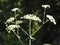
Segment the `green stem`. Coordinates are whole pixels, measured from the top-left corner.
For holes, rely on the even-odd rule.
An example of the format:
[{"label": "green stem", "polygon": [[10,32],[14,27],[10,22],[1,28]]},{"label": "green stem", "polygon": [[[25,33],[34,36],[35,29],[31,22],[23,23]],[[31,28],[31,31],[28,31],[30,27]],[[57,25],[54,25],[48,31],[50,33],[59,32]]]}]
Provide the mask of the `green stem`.
[{"label": "green stem", "polygon": [[39,31],[39,29],[44,25],[42,24],[31,36],[35,35],[35,33]]},{"label": "green stem", "polygon": [[31,32],[31,18],[29,21],[29,45],[31,45],[31,38],[30,40]]},{"label": "green stem", "polygon": [[22,45],[24,45],[21,39],[20,38],[19,34],[18,36],[13,30],[13,32],[16,36]]},{"label": "green stem", "polygon": [[43,19],[43,23],[44,25],[45,18],[46,8],[44,8]]},{"label": "green stem", "polygon": [[17,28],[17,35],[19,35],[19,28]]},{"label": "green stem", "polygon": [[49,21],[50,20],[46,20],[46,22],[43,22],[45,23],[41,25],[31,36],[35,35],[42,27],[43,25]]},{"label": "green stem", "polygon": [[20,29],[27,35],[30,35],[23,29],[20,25]]},{"label": "green stem", "polygon": [[[15,15],[15,22],[17,21],[16,14],[17,16],[16,11],[14,11]],[[17,35],[19,35],[19,27],[17,30]]]},{"label": "green stem", "polygon": [[[20,26],[20,29],[27,35],[29,34]],[[16,17],[15,21],[17,21],[16,15],[17,15],[15,10],[14,14],[15,12],[15,19]],[[19,29],[17,29],[17,33],[19,36]]]}]

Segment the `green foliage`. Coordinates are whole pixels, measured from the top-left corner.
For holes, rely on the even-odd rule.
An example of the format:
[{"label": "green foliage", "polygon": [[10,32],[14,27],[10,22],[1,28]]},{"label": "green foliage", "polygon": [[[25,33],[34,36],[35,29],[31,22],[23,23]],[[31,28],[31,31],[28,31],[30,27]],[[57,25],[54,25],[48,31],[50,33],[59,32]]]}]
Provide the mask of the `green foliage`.
[{"label": "green foliage", "polygon": [[33,34],[39,27],[39,24],[37,22],[33,22],[32,31]]}]

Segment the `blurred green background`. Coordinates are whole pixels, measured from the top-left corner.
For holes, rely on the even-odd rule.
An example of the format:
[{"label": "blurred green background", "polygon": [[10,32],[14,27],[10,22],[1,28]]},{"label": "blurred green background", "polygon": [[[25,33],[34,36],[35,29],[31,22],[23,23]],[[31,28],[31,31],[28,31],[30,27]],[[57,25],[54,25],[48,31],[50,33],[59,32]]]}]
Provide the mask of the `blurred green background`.
[{"label": "blurred green background", "polygon": [[[10,9],[16,8],[16,7],[20,9],[20,13],[19,11],[20,16],[22,16],[28,14],[32,14],[32,13],[37,15],[38,16],[42,18],[44,9],[42,7],[43,4],[46,4],[51,6],[50,10],[48,7],[46,13],[47,14],[51,15],[56,19],[57,25],[56,26],[51,23],[48,22],[48,23],[44,25],[44,26],[41,30],[36,33],[37,34],[33,36],[37,39],[31,43],[33,44],[31,45],[43,45],[44,43],[48,43],[54,45],[60,45],[60,0],[0,0],[0,45],[20,45],[20,43],[16,37],[13,33],[9,34],[8,33],[5,28],[6,28],[5,24],[4,24],[6,20],[10,17],[14,16],[14,13],[10,11],[12,10]],[[26,39],[26,35],[24,35],[24,34],[21,30],[20,36],[21,35],[23,41],[24,39],[24,44],[25,43],[29,42],[27,41],[29,40],[25,40]],[[27,25],[25,24],[23,25],[21,26],[24,28],[26,28],[24,25]],[[23,36],[22,37],[22,35],[23,35]]]}]

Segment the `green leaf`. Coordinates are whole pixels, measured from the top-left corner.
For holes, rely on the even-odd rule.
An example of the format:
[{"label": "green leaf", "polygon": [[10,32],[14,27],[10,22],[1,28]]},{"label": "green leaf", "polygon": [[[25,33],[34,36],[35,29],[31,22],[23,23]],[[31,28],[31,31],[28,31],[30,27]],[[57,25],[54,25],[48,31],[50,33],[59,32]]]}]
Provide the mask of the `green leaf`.
[{"label": "green leaf", "polygon": [[28,14],[20,18],[23,19],[31,19],[32,20],[41,22],[41,19],[38,19],[40,18],[35,15],[31,14]]},{"label": "green leaf", "polygon": [[32,33],[33,33],[39,28],[39,24],[36,22],[34,22],[32,28]]}]

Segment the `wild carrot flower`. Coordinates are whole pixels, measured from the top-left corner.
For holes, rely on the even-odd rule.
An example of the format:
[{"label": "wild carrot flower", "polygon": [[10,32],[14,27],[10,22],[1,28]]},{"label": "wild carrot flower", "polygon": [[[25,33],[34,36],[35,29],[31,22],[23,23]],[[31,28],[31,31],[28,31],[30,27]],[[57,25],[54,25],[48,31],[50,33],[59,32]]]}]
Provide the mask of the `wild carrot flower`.
[{"label": "wild carrot flower", "polygon": [[56,25],[56,22],[54,18],[52,18],[54,17],[50,15],[46,15],[47,18]]},{"label": "wild carrot flower", "polygon": [[17,25],[9,25],[6,29],[10,34],[11,29],[13,31],[15,31],[15,28],[19,28],[21,26]]},{"label": "wild carrot flower", "polygon": [[47,7],[50,8],[50,5],[42,5],[42,7],[47,8]]},{"label": "wild carrot flower", "polygon": [[7,20],[5,23],[5,24],[13,22],[15,19],[16,18],[12,17],[8,19]]},{"label": "wild carrot flower", "polygon": [[19,12],[19,8],[14,8],[10,11],[17,11],[18,10]]},{"label": "wild carrot flower", "polygon": [[38,19],[40,18],[35,15],[31,14],[28,14],[20,18],[23,19],[31,19],[32,20],[41,22],[41,19]]}]

